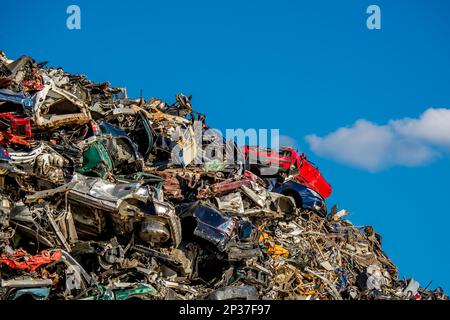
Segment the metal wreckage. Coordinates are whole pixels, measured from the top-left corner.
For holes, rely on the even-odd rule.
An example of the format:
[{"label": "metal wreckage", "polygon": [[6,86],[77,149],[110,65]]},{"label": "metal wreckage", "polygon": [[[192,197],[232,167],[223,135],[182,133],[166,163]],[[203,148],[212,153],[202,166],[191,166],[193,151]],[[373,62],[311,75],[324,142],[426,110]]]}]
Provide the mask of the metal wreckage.
[{"label": "metal wreckage", "polygon": [[[197,146],[193,126],[194,121],[200,122],[203,131],[208,129],[204,116],[193,111],[190,97],[179,94],[171,105],[159,99],[129,99],[124,89],[110,87],[109,83],[95,84],[82,75],[69,74],[60,68],[47,67],[25,55],[13,61],[0,53],[0,298],[6,300],[32,299],[41,300],[206,299],[223,300],[287,299],[291,300],[412,299],[448,299],[441,289],[431,290],[422,287],[413,279],[399,279],[396,267],[381,249],[381,237],[370,227],[355,226],[344,216],[349,212],[333,207],[329,212],[324,201],[331,193],[331,187],[306,157],[289,148],[282,148],[281,152],[248,146],[240,150],[235,143],[205,138]],[[208,161],[198,164],[195,160],[208,145],[219,145],[246,161]],[[262,169],[273,164],[280,168],[276,173],[265,175]],[[173,161],[171,156],[177,147],[180,161]]]}]

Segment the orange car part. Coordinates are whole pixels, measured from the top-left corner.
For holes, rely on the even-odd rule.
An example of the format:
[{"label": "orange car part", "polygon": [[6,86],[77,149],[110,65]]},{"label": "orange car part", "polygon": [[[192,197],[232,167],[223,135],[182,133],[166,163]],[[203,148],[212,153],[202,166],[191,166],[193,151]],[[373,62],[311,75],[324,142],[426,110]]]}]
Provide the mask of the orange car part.
[{"label": "orange car part", "polygon": [[61,250],[54,250],[50,251],[46,250],[41,251],[39,254],[33,256],[21,249],[17,249],[14,254],[4,254],[0,255],[0,264],[5,264],[9,267],[13,269],[27,271],[32,272],[42,265],[43,265],[58,261],[62,258],[62,254]]},{"label": "orange car part", "polygon": [[273,238],[268,234],[264,232],[260,235],[259,239],[259,243],[261,243],[265,245],[267,250],[267,253],[271,255],[276,258],[282,257],[287,259],[289,255],[289,251],[280,245],[278,245],[273,242]]}]

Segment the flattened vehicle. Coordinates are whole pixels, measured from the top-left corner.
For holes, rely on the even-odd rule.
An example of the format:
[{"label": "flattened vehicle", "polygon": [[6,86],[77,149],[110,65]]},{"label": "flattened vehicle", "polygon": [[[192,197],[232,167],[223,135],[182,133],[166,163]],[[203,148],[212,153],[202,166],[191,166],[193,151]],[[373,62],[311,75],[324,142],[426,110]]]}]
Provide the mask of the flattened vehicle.
[{"label": "flattened vehicle", "polygon": [[308,160],[305,154],[300,155],[293,149],[288,147],[284,147],[279,150],[272,150],[269,148],[262,148],[245,145],[243,150],[250,167],[255,167],[256,170],[261,166],[275,166],[275,172],[285,173],[288,176],[292,176],[305,186],[317,192],[325,199],[331,195],[332,189],[329,183],[325,179],[317,168],[310,162]]},{"label": "flattened vehicle", "polygon": [[[442,289],[422,288],[413,278],[399,279],[397,268],[382,250],[382,237],[370,226],[354,226],[347,217],[350,211],[333,206],[329,213],[325,200],[333,191],[321,173],[305,156],[290,148],[283,148],[279,151],[247,146],[242,150],[233,139],[228,141],[206,123],[206,115],[193,110],[192,97],[177,93],[174,104],[156,98],[128,98],[125,88],[113,88],[109,82],[93,83],[84,75],[67,73],[61,68],[46,67],[46,62],[39,63],[26,55],[12,61],[0,50],[0,300],[139,300],[162,299],[191,300],[195,299],[218,300],[346,300],[369,299],[411,300],[448,300]],[[278,169],[270,174],[263,170],[272,166]]]}]

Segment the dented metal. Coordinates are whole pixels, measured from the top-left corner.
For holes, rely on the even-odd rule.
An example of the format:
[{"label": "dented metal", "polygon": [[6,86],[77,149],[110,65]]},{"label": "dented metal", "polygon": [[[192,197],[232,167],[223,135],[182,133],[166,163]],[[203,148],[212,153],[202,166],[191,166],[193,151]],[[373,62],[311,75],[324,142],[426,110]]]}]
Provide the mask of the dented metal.
[{"label": "dented metal", "polygon": [[[399,279],[397,268],[382,250],[381,237],[370,226],[356,227],[346,218],[349,212],[334,207],[328,212],[325,200],[331,193],[331,187],[306,157],[289,148],[281,148],[281,156],[274,150],[246,147],[242,151],[234,141],[226,142],[223,137],[210,131],[204,115],[193,110],[191,96],[177,94],[172,105],[160,99],[128,98],[125,88],[112,88],[108,82],[94,83],[83,75],[71,74],[35,61],[27,55],[11,61],[0,51],[0,299],[73,300],[179,299],[248,300],[264,299],[317,300],[387,299],[398,300],[427,299],[449,299],[441,290],[424,289],[413,279]],[[282,170],[271,175],[261,175],[261,167],[281,163]],[[270,159],[269,163],[247,163],[242,160],[260,155]],[[223,160],[216,156],[223,153]]]}]

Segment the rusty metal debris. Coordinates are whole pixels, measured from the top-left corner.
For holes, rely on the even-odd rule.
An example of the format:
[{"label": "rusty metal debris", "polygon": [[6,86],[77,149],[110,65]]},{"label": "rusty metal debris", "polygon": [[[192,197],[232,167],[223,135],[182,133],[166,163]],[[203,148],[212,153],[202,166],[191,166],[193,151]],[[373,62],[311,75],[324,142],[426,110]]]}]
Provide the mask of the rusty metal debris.
[{"label": "rusty metal debris", "polygon": [[[422,287],[413,279],[399,279],[396,267],[381,249],[381,237],[369,226],[355,226],[345,217],[349,212],[335,208],[328,210],[324,200],[331,192],[331,187],[305,157],[285,147],[279,160],[286,164],[282,172],[268,176],[260,175],[260,164],[249,165],[246,161],[219,161],[205,151],[209,145],[224,153],[228,149],[247,157],[263,152],[255,147],[240,149],[233,143],[226,143],[218,149],[222,139],[208,135],[199,141],[194,123],[200,123],[201,135],[208,129],[204,116],[192,110],[191,97],[179,94],[174,105],[158,99],[130,99],[124,89],[110,87],[109,83],[95,84],[82,75],[74,75],[35,61],[27,55],[13,61],[0,53],[0,299],[122,300],[127,299],[288,299],[292,300],[409,299],[448,299],[441,289],[431,290]],[[266,157],[273,158],[273,152],[265,150]],[[209,161],[196,162],[200,157]]]}]

